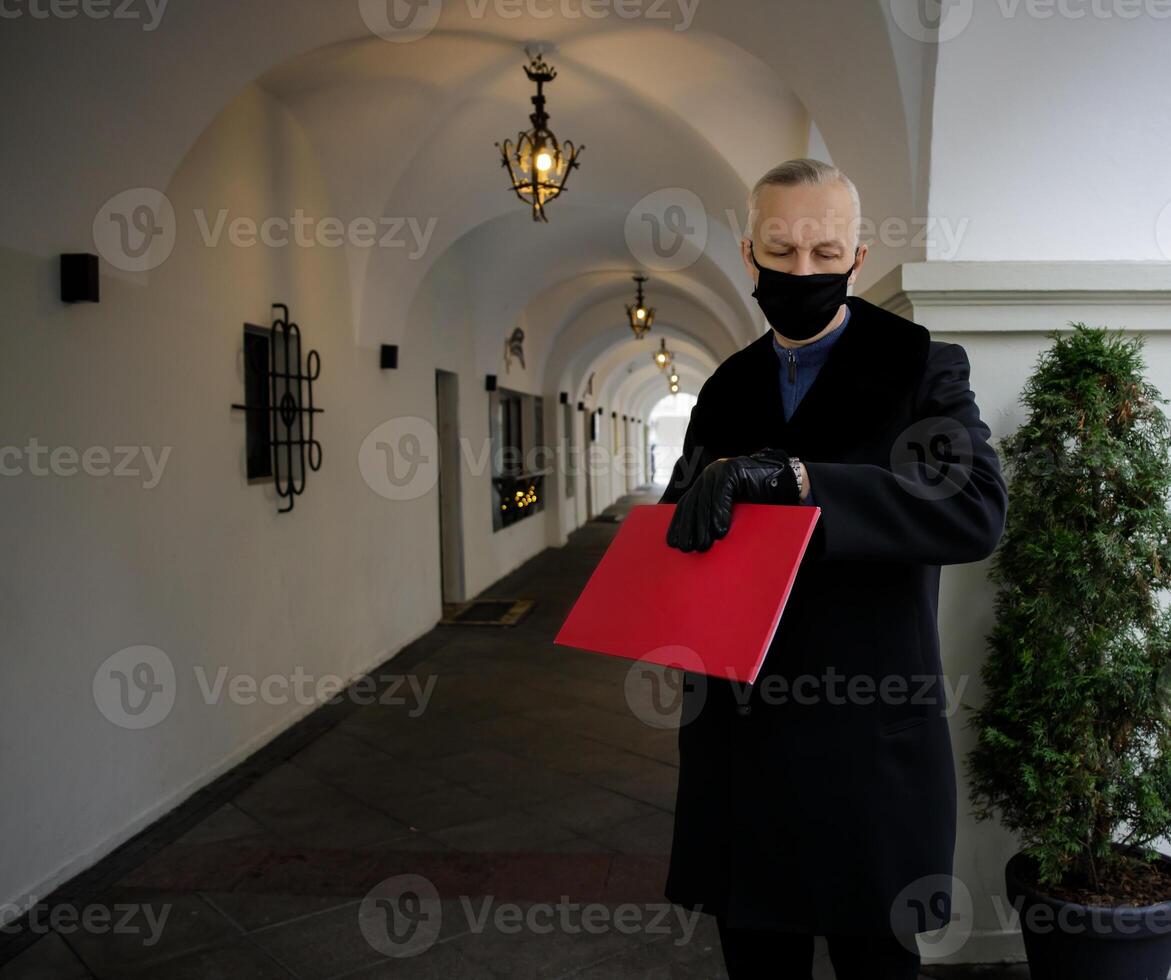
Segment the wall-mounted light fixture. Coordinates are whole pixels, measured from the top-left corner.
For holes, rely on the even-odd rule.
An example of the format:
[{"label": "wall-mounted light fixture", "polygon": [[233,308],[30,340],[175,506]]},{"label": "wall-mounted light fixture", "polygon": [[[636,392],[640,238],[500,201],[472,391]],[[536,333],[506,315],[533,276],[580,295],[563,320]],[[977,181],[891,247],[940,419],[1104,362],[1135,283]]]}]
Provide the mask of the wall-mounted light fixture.
[{"label": "wall-mounted light fixture", "polygon": [[60,298],[63,303],[91,302],[99,302],[99,277],[98,256],[90,253],[68,253],[60,255]]},{"label": "wall-mounted light fixture", "polygon": [[380,369],[397,369],[398,349],[397,345],[390,345],[384,344],[380,346]]}]

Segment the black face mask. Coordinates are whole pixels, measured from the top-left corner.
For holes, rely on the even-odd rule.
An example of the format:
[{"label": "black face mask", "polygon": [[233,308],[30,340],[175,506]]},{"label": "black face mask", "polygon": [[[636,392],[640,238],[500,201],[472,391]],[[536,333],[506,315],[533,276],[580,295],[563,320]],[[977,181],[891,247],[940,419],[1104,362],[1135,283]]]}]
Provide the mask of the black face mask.
[{"label": "black face mask", "polygon": [[[842,273],[797,275],[763,267],[757,262],[750,241],[750,250],[753,262],[759,273],[756,287],[752,293],[768,321],[782,336],[794,340],[808,339],[824,329],[847,298],[848,279],[854,268]],[[855,260],[860,249],[855,249]]]}]

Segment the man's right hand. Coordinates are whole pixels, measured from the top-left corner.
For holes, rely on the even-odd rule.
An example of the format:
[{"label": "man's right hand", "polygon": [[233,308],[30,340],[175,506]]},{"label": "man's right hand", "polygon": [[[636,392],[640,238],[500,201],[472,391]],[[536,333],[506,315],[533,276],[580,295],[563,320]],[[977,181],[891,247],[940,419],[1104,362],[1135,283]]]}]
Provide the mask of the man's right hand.
[{"label": "man's right hand", "polygon": [[789,456],[781,450],[766,448],[747,456],[722,457],[708,464],[696,481],[678,502],[667,532],[667,544],[683,551],[707,551],[715,540],[726,536],[730,526],[732,505],[735,499],[763,503],[799,504],[796,477],[789,463]]}]

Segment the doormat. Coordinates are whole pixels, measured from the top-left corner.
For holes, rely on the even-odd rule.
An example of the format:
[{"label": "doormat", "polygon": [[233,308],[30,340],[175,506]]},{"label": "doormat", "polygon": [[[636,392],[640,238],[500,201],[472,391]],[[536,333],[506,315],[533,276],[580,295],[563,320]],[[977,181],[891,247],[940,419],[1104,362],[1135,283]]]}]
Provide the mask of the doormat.
[{"label": "doormat", "polygon": [[590,522],[605,523],[618,523],[622,521],[624,515],[610,514],[601,514],[592,518]]},{"label": "doormat", "polygon": [[477,599],[461,604],[444,605],[443,618],[438,622],[449,625],[476,625],[513,626],[522,620],[531,610],[535,604],[535,600],[521,599]]}]

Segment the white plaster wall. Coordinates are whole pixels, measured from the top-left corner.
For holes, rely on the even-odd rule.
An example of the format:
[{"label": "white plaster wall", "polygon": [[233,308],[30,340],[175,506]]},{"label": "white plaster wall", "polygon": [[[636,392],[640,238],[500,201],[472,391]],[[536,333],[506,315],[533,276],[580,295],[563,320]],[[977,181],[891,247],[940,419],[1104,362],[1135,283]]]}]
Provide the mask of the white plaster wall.
[{"label": "white plaster wall", "polygon": [[1171,75],[1166,56],[1171,37],[1171,5],[1161,2],[1093,3],[1069,0],[1058,3],[999,0],[953,6],[971,12],[971,23],[939,45],[934,103],[929,215],[959,234],[958,245],[941,233],[927,245],[926,258],[950,260],[1165,260],[1171,257],[1171,213],[1163,218],[1163,246],[1156,237],[1161,213],[1171,202],[1171,169],[1165,164],[1171,151]]},{"label": "white plaster wall", "polygon": [[[372,492],[358,472],[362,438],[383,418],[408,412],[435,415],[432,369],[380,372],[375,349],[355,349],[350,334],[349,288],[344,262],[335,249],[204,247],[188,217],[197,206],[259,217],[289,214],[294,205],[329,214],[315,160],[302,134],[270,96],[250,87],[196,144],[168,191],[179,218],[179,239],[172,256],[141,285],[104,277],[101,304],[65,307],[56,299],[56,262],[13,250],[0,252],[5,354],[0,360],[0,445],[23,447],[33,438],[46,447],[170,447],[162,478],[152,490],[127,477],[11,475],[0,477],[7,552],[0,574],[5,683],[0,686],[0,778],[6,802],[0,810],[0,901],[39,898],[311,709],[309,704],[205,704],[193,671],[288,675],[293,671],[353,678],[429,628],[440,613],[436,491],[393,503]],[[286,301],[324,364],[317,390],[324,461],[290,514],[278,514],[272,490],[245,484],[243,415],[228,406],[243,399],[238,355],[243,321],[267,324],[273,300]],[[118,650],[137,644],[156,645],[170,658],[176,673],[176,703],[164,721],[140,732],[119,727],[98,712],[90,686],[101,663]]]}]

